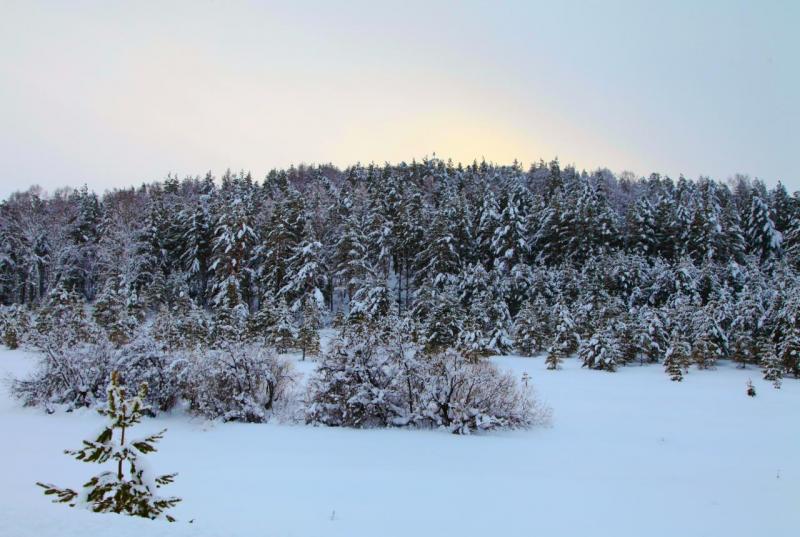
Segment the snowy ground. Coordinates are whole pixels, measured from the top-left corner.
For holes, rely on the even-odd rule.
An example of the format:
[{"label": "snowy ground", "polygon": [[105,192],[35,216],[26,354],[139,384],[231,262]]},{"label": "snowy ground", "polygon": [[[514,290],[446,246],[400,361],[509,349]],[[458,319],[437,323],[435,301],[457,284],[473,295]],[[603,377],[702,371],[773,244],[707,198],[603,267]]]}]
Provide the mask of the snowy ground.
[{"label": "snowy ground", "polygon": [[[78,486],[100,467],[76,462],[60,453],[96,431],[102,420],[92,410],[48,415],[37,409],[24,409],[8,397],[6,384],[0,386],[0,536],[24,537],[113,535],[119,537],[150,535],[193,536],[332,536],[353,537],[450,535],[553,536],[786,536],[800,533],[800,381],[787,380],[781,390],[772,389],[755,370],[741,371],[725,363],[716,371],[692,371],[683,383],[669,382],[660,367],[627,367],[614,374],[582,370],[571,359],[560,372],[546,372],[542,359],[497,358],[499,365],[530,374],[540,396],[555,410],[552,428],[467,437],[459,437],[436,431],[334,429],[272,424],[258,425],[209,423],[178,413],[146,422],[140,431],[169,427],[160,452],[149,457],[153,471],[177,471],[180,475],[169,491],[185,499],[174,511],[180,522],[173,524],[91,513],[49,503],[33,482],[43,479],[64,486]],[[0,376],[24,374],[32,365],[31,354],[0,350]],[[745,396],[745,382],[751,377],[759,393],[755,399]],[[314,365],[306,362],[299,367],[307,373]]]}]

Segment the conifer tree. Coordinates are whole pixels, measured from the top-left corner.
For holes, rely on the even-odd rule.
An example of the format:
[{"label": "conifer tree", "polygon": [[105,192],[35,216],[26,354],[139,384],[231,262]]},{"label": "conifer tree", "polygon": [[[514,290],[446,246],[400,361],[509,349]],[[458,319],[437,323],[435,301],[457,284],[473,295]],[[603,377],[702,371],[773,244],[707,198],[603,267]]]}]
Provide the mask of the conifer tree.
[{"label": "conifer tree", "polygon": [[559,369],[561,361],[570,354],[577,350],[577,342],[575,332],[575,323],[568,309],[559,301],[553,309],[553,316],[556,322],[554,337],[547,352],[546,364],[548,369],[553,370]]},{"label": "conifer tree", "polygon": [[676,381],[682,381],[683,377],[682,370],[687,369],[689,361],[690,347],[686,341],[676,333],[672,337],[669,344],[666,349],[664,362],[665,372],[669,375],[671,380]]},{"label": "conifer tree", "polygon": [[302,352],[303,361],[307,355],[316,356],[320,353],[320,340],[318,330],[320,323],[320,318],[319,308],[315,299],[309,296],[304,301],[302,313],[302,323],[298,331],[297,340],[297,344],[300,348]]},{"label": "conifer tree", "polygon": [[775,351],[775,346],[767,342],[762,342],[758,347],[758,353],[763,374],[763,378],[771,382],[776,389],[780,389],[783,373],[780,361]]},{"label": "conifer tree", "polygon": [[513,329],[515,346],[519,352],[526,356],[532,356],[546,348],[546,343],[551,337],[551,331],[547,321],[547,305],[542,297],[537,297],[536,300],[526,302],[522,309],[518,314],[515,320]]},{"label": "conifer tree", "polygon": [[157,489],[173,482],[176,474],[166,474],[154,478],[149,475],[140,460],[141,456],[156,451],[155,444],[162,439],[166,430],[140,439],[125,438],[130,428],[139,423],[148,408],[144,402],[147,392],[147,384],[142,384],[136,397],[128,398],[125,388],[120,385],[119,374],[114,372],[108,390],[108,408],[100,409],[99,413],[107,417],[109,422],[95,440],[84,440],[82,448],[64,452],[83,462],[103,464],[109,462],[116,464],[115,471],[106,471],[90,479],[83,487],[82,493],[68,488],[59,488],[52,484],[36,483],[44,489],[46,495],[54,496],[54,503],[65,503],[72,507],[81,504],[95,512],[112,512],[153,519],[165,519],[171,522],[176,520],[166,512],[182,500],[176,497],[158,497]]}]

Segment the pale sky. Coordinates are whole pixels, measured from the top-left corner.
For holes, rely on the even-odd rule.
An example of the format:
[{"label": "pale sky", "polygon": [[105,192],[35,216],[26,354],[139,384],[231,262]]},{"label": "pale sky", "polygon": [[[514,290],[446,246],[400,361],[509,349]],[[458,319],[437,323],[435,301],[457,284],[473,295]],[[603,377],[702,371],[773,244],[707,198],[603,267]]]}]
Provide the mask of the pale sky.
[{"label": "pale sky", "polygon": [[329,1],[49,2],[0,0],[0,198],[36,183],[48,190],[86,183],[96,191],[161,179],[170,171],[181,176],[246,169],[259,179],[271,168],[301,163],[397,162],[432,155],[468,162],[482,157],[495,162],[559,160],[590,170],[602,165],[619,172],[707,175],[723,180],[738,172],[761,178],[771,186],[781,179],[791,191],[800,189],[800,171],[795,160],[800,147],[800,1],[540,2]]}]

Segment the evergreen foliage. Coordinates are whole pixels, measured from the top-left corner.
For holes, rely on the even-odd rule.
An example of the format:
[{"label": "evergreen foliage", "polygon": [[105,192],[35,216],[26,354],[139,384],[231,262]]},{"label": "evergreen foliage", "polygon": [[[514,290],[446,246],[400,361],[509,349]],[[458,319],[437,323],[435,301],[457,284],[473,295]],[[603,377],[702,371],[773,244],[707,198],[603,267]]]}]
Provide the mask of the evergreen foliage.
[{"label": "evergreen foliage", "polygon": [[112,512],[153,519],[176,520],[166,512],[182,500],[176,497],[161,497],[157,495],[157,489],[173,482],[177,474],[167,474],[155,477],[150,476],[141,462],[140,457],[156,451],[155,444],[164,437],[165,430],[139,439],[126,438],[126,433],[141,420],[148,407],[144,402],[148,385],[142,384],[137,395],[129,398],[124,387],[120,383],[119,375],[115,372],[108,387],[107,406],[98,411],[108,418],[108,423],[94,440],[84,440],[82,449],[64,451],[79,461],[98,464],[113,463],[117,468],[113,471],[106,471],[91,478],[83,487],[81,492],[44,483],[37,483],[50,496],[54,496],[54,503],[65,503],[72,507],[79,505],[85,506],[95,512]]}]

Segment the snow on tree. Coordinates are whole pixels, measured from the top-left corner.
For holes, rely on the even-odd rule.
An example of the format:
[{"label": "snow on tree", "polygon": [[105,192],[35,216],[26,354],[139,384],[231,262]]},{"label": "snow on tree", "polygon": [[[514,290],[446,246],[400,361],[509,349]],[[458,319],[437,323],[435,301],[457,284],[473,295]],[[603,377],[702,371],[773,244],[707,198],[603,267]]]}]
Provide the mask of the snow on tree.
[{"label": "snow on tree", "polygon": [[560,363],[568,356],[578,350],[578,339],[575,331],[576,327],[572,316],[567,307],[559,301],[553,308],[553,312],[552,316],[555,326],[553,339],[547,351],[547,355],[546,359],[547,369],[555,370],[560,368]]},{"label": "snow on tree", "polygon": [[513,332],[515,348],[525,356],[532,356],[544,350],[552,336],[552,328],[549,323],[549,308],[543,297],[539,296],[534,300],[528,301],[519,312],[514,322]]},{"label": "snow on tree", "polygon": [[297,334],[297,344],[300,348],[302,352],[303,361],[307,355],[316,356],[320,353],[320,340],[318,330],[320,326],[320,316],[319,307],[316,301],[313,297],[307,296],[304,301],[302,313],[302,322]]},{"label": "snow on tree", "polygon": [[692,319],[692,326],[693,340],[691,348],[691,361],[701,369],[713,368],[719,358],[723,357],[723,345],[724,335],[719,325],[713,315],[713,310],[707,307],[697,309]]},{"label": "snow on tree", "polygon": [[267,341],[280,353],[285,352],[295,346],[297,335],[297,329],[293,317],[285,300],[281,299],[275,305],[273,316],[274,322],[267,328],[266,335]]},{"label": "snow on tree", "polygon": [[500,371],[494,364],[484,361],[472,364],[462,355],[452,350],[433,355],[428,363],[424,385],[422,416],[431,426],[443,428],[455,434],[464,434],[501,428],[526,428],[532,425],[545,422],[549,419],[549,411],[538,403],[521,387],[510,373]]},{"label": "snow on tree", "polygon": [[365,323],[373,326],[390,313],[392,302],[391,292],[385,279],[370,269],[363,284],[354,293],[349,303],[349,311],[346,320],[351,323]]},{"label": "snow on tree", "polygon": [[297,381],[290,362],[274,355],[271,350],[260,347],[244,345],[231,345],[224,349],[213,349],[200,353],[193,358],[194,364],[183,373],[184,392],[192,411],[208,419],[258,423],[268,421],[278,406],[287,406],[294,395],[294,386]]},{"label": "snow on tree", "polygon": [[613,328],[610,324],[593,335],[587,340],[581,341],[578,351],[579,358],[582,360],[582,367],[584,367],[612,372],[616,371],[617,367],[623,363],[623,356],[621,347]]},{"label": "snow on tree", "polygon": [[303,240],[296,245],[291,255],[287,260],[287,270],[285,284],[277,294],[285,298],[292,311],[299,311],[303,306],[305,298],[309,296],[320,302],[319,307],[324,307],[324,302],[322,290],[326,284],[326,270],[322,261],[322,244],[314,238],[314,234],[307,221]]},{"label": "snow on tree", "polygon": [[108,418],[108,423],[94,440],[85,440],[81,449],[64,451],[78,461],[102,464],[111,463],[116,466],[116,470],[102,472],[85,483],[81,492],[44,483],[36,483],[50,496],[54,496],[54,503],[65,503],[72,507],[80,505],[98,513],[111,512],[153,519],[164,519],[171,522],[175,520],[167,511],[181,501],[180,497],[158,497],[158,489],[173,482],[177,474],[167,474],[159,476],[150,476],[140,457],[156,451],[156,443],[162,439],[166,430],[137,439],[125,438],[132,427],[140,422],[147,409],[144,399],[147,392],[147,385],[143,384],[136,396],[129,398],[125,387],[120,384],[119,374],[113,373],[108,390],[107,406],[97,411]]},{"label": "snow on tree", "polygon": [[103,290],[95,302],[92,312],[92,316],[96,324],[105,331],[108,339],[118,347],[126,343],[131,337],[139,322],[139,321],[129,307],[127,297],[119,291],[119,286],[115,277],[106,280]]},{"label": "snow on tree", "polygon": [[61,283],[50,292],[47,302],[36,312],[35,324],[33,328],[32,339],[35,346],[41,349],[52,349],[57,350],[76,346],[80,344],[93,341],[95,336],[95,328],[86,313],[84,300],[77,292],[68,289]]},{"label": "snow on tree", "polygon": [[446,349],[455,345],[463,328],[466,315],[452,288],[447,288],[439,292],[433,291],[430,297],[430,303],[428,307],[428,314],[422,323],[422,343],[426,353],[432,354]]},{"label": "snow on tree", "polygon": [[687,341],[676,332],[672,336],[666,350],[664,357],[664,364],[665,372],[669,375],[671,380],[676,381],[682,381],[683,377],[683,370],[688,370],[691,348]]},{"label": "snow on tree", "polygon": [[406,351],[399,342],[389,345],[379,338],[378,332],[360,324],[348,326],[332,343],[329,350],[323,355],[318,367],[309,382],[309,404],[306,414],[306,422],[333,426],[366,427],[407,425],[413,416],[410,409],[414,409],[414,400],[423,387],[414,357],[406,357]]},{"label": "snow on tree", "polygon": [[775,351],[775,346],[769,342],[763,341],[757,346],[757,352],[762,370],[764,379],[772,382],[775,388],[779,389],[781,385],[781,380],[783,376],[783,368],[780,360]]},{"label": "snow on tree", "polygon": [[746,233],[750,251],[764,261],[779,254],[782,241],[782,235],[776,228],[771,216],[769,206],[761,197],[757,192],[754,192],[751,201],[748,225]]}]

